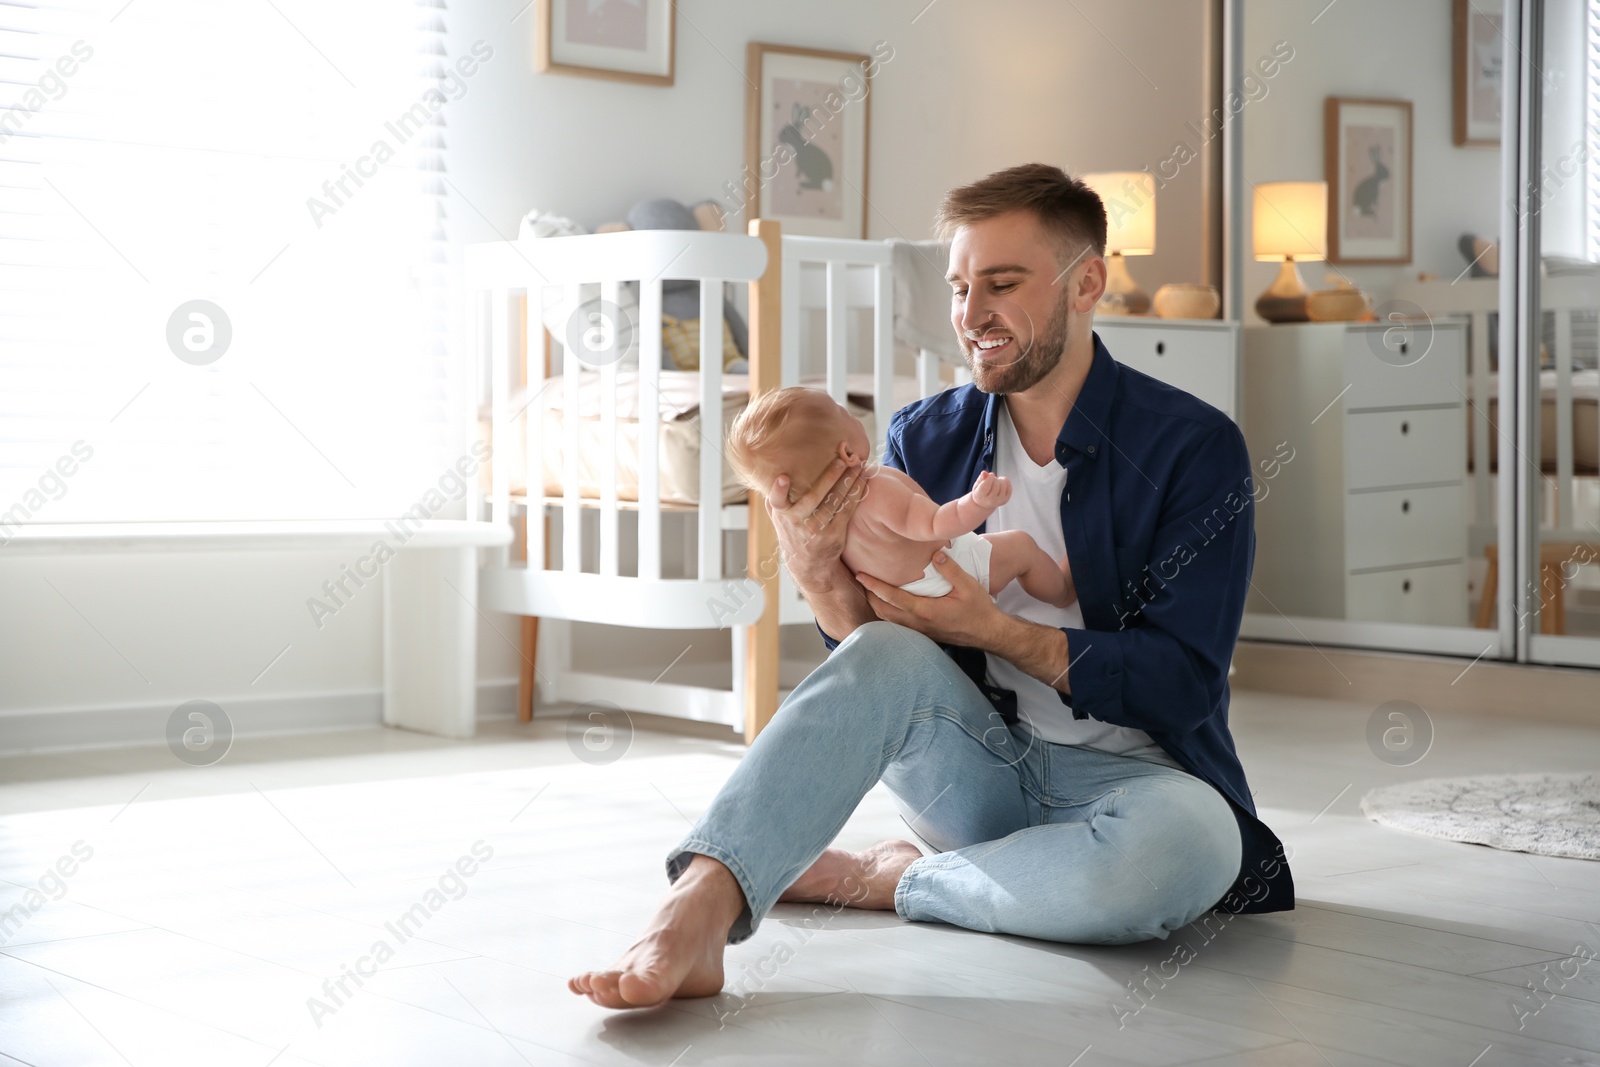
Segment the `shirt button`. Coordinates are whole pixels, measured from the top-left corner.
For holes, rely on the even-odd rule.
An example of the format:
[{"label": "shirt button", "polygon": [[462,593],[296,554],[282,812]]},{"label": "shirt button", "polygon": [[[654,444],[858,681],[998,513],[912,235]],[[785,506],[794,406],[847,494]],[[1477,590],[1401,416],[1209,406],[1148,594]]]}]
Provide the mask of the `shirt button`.
[{"label": "shirt button", "polygon": [[1087,448],[1087,453],[1090,455],[1096,455],[1096,446],[1091,444]]}]

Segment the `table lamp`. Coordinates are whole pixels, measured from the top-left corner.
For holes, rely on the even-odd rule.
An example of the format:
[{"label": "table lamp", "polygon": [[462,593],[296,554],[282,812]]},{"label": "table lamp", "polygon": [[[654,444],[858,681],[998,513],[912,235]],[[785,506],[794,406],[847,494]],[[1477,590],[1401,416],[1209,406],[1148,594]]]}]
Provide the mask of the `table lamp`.
[{"label": "table lamp", "polygon": [[1327,183],[1322,181],[1261,182],[1255,186],[1253,221],[1253,253],[1257,261],[1282,261],[1276,280],[1261,294],[1255,305],[1258,315],[1272,323],[1309,321],[1306,306],[1307,289],[1299,271],[1298,262],[1324,260],[1326,255],[1327,205]]},{"label": "table lamp", "polygon": [[1150,299],[1128,272],[1124,256],[1153,254],[1155,243],[1155,194],[1153,178],[1147,173],[1136,171],[1085,174],[1082,179],[1102,198],[1107,216],[1107,235],[1106,244],[1107,284],[1106,291],[1096,309],[1097,314],[1141,315],[1149,312]]}]

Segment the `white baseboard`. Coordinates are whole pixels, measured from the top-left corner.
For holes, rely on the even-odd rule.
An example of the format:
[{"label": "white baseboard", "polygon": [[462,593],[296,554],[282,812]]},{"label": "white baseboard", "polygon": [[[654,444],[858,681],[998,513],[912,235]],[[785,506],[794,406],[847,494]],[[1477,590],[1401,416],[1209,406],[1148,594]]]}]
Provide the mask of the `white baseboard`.
[{"label": "white baseboard", "polygon": [[[118,706],[0,712],[0,756],[42,751],[166,744],[167,721],[177,705],[167,702]],[[382,714],[381,689],[366,691],[237,697],[214,701],[228,714],[236,737],[307,733],[381,726]],[[479,682],[477,716],[479,720],[512,718],[515,714],[516,680]]]}]

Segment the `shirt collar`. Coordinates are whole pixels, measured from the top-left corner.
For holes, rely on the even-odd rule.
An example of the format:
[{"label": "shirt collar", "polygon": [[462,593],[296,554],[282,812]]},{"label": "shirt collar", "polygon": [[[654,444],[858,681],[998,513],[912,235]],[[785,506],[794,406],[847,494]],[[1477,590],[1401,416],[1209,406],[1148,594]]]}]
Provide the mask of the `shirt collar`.
[{"label": "shirt collar", "polygon": [[[1072,408],[1057,438],[1057,459],[1064,463],[1069,448],[1095,459],[1101,453],[1120,368],[1095,332],[1094,349],[1090,368]],[[983,426],[984,439],[983,458],[985,468],[992,470],[1000,415],[1000,394],[988,394],[986,398]]]}]

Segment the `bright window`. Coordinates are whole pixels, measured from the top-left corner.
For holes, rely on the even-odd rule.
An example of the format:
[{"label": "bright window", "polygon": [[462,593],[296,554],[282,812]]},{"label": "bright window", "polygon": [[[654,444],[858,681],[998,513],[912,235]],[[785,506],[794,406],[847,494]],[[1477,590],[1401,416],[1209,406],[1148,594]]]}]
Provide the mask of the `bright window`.
[{"label": "bright window", "polygon": [[442,0],[191,2],[183,0],[82,0],[0,7],[0,522],[351,517],[398,514],[450,463],[457,446],[456,394],[447,353],[443,152],[448,101],[470,89],[470,78],[447,77]]}]

